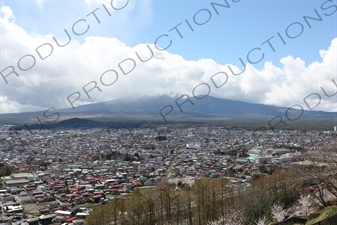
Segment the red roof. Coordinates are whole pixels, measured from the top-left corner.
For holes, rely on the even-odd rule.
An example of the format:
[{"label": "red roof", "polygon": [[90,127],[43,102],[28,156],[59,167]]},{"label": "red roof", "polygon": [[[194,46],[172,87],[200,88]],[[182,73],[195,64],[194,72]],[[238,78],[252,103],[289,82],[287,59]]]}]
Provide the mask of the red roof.
[{"label": "red roof", "polygon": [[65,216],[59,216],[61,215],[57,216],[56,215],[55,219],[60,219],[61,220],[65,219]]},{"label": "red roof", "polygon": [[35,198],[43,198],[44,196],[44,194],[38,194],[33,196]]},{"label": "red roof", "polygon": [[66,222],[70,222],[78,218],[76,216],[72,216],[74,217],[71,217],[67,219],[66,218]]},{"label": "red roof", "polygon": [[100,198],[103,196],[101,195],[95,195],[91,197],[91,198],[95,199]]}]

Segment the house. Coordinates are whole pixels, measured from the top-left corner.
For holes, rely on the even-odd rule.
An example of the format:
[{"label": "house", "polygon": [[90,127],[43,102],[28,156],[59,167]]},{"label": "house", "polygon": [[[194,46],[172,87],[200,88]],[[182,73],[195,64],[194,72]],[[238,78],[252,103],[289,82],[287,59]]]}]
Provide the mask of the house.
[{"label": "house", "polygon": [[245,158],[239,158],[235,159],[235,162],[239,164],[250,164],[251,162],[249,159]]},{"label": "house", "polygon": [[3,183],[3,187],[6,188],[17,188],[21,187],[30,183],[30,181],[26,179],[17,179],[13,180],[5,180]]},{"label": "house", "polygon": [[9,213],[22,213],[23,211],[23,207],[21,206],[7,206],[3,208],[4,212]]},{"label": "house", "polygon": [[197,150],[201,149],[201,148],[200,144],[187,144],[186,147],[186,149],[192,149]]},{"label": "house", "polygon": [[75,225],[84,225],[85,223],[83,219],[75,219],[77,220],[73,220],[72,223]]},{"label": "house", "polygon": [[16,197],[16,201],[22,205],[25,204],[29,203],[33,203],[35,202],[34,198],[30,195],[29,194],[26,194],[22,195],[17,195]]}]

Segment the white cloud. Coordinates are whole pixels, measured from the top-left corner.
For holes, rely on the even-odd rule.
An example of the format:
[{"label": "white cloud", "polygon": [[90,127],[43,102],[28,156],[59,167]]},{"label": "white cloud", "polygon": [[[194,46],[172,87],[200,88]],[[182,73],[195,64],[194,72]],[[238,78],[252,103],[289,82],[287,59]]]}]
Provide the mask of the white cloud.
[{"label": "white cloud", "polygon": [[[336,58],[337,38],[333,39],[328,49],[319,51],[322,60],[306,66],[302,59],[288,56],[281,59],[282,68],[277,67],[270,62],[266,62],[263,69],[259,70],[249,64],[242,75],[233,76],[226,65],[220,65],[211,59],[201,59],[197,61],[187,61],[182,56],[163,51],[154,50],[154,46],[150,44],[151,49],[155,51],[155,56],[148,62],[140,62],[135,53],[136,51],[144,59],[151,55],[145,43],[132,47],[127,46],[122,42],[114,38],[98,37],[86,37],[84,43],[80,44],[73,40],[68,46],[61,48],[57,47],[50,35],[32,36],[13,22],[13,14],[9,7],[1,7],[3,15],[0,19],[3,34],[2,55],[2,69],[11,65],[17,68],[17,61],[26,54],[32,54],[36,59],[36,65],[26,72],[16,69],[20,75],[20,78],[12,74],[7,77],[9,85],[0,76],[1,88],[1,113],[47,109],[51,107],[59,108],[70,107],[66,97],[75,92],[81,92],[81,98],[73,104],[76,106],[90,102],[96,102],[105,101],[126,96],[138,97],[144,95],[152,95],[176,93],[192,95],[193,88],[204,82],[210,85],[212,96],[258,103],[271,104],[281,106],[289,106],[295,104],[300,104],[305,108],[304,98],[312,93],[318,93],[323,99],[316,109],[331,111],[337,111],[334,97],[327,97],[322,93],[321,86],[325,89],[327,93],[336,93],[337,87],[332,83],[332,79],[336,79]],[[101,85],[100,76],[109,69],[117,70],[119,79],[111,86]],[[50,57],[44,60],[40,60],[34,49],[44,43],[53,44],[54,50]],[[123,75],[117,64],[130,57],[136,61],[136,67],[129,75]],[[228,73],[228,82],[220,88],[215,88],[210,77],[220,71]],[[92,81],[96,82],[102,91],[95,89],[90,92],[90,100],[83,91],[83,86]],[[111,77],[105,76],[103,82],[111,82],[115,79],[110,72]],[[127,61],[122,66],[127,70]],[[94,87],[89,85],[87,89]]]},{"label": "white cloud", "polygon": [[4,20],[12,22],[15,20],[15,17],[12,10],[9,6],[3,6],[0,8],[1,14],[1,16]]},{"label": "white cloud", "polygon": [[85,2],[88,6],[99,5],[106,4],[104,5],[109,5],[114,8],[118,9],[122,9],[127,6],[128,9],[131,10],[133,9],[136,3],[136,1],[134,0],[99,0],[84,0]]},{"label": "white cloud", "polygon": [[36,0],[36,3],[40,10],[42,10],[42,8],[44,4],[45,0]]}]

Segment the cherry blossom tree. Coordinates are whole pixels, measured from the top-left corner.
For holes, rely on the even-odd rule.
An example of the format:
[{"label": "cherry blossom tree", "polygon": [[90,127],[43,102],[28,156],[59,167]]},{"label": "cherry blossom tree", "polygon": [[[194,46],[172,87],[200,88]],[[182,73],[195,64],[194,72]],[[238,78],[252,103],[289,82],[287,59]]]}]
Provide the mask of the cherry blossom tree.
[{"label": "cherry blossom tree", "polygon": [[309,194],[308,196],[302,195],[300,199],[298,201],[296,205],[297,206],[296,209],[295,215],[302,216],[308,216],[309,212],[312,210],[313,206],[314,205],[312,199],[311,201],[310,196]]},{"label": "cherry blossom tree", "polygon": [[333,143],[318,150],[311,150],[304,153],[303,156],[306,160],[305,163],[294,164],[292,167],[300,179],[296,182],[303,187],[315,186],[315,191],[311,194],[319,201],[321,205],[326,206],[330,205],[329,200],[336,199],[337,197],[337,159],[336,161],[337,152],[336,151],[337,143]]},{"label": "cherry blossom tree", "polygon": [[230,209],[221,217],[218,220],[209,222],[208,221],[207,225],[234,225],[232,224],[239,225],[244,225],[245,220],[244,213],[242,209]]},{"label": "cherry blossom tree", "polygon": [[274,218],[278,221],[276,222],[280,222],[284,220],[287,214],[287,209],[286,211],[283,207],[283,205],[274,204],[271,208],[271,213],[273,217]]},{"label": "cherry blossom tree", "polygon": [[256,225],[267,225],[267,217],[265,216],[260,217],[256,222]]},{"label": "cherry blossom tree", "polygon": [[185,177],[181,179],[181,182],[184,184],[189,185],[187,186],[192,187],[195,183],[195,179],[192,177]]}]

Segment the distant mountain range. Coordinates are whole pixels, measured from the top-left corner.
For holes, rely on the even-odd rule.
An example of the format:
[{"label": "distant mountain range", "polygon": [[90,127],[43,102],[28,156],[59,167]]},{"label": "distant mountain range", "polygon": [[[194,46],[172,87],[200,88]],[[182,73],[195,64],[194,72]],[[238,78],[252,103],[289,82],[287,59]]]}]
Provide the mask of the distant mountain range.
[{"label": "distant mountain range", "polygon": [[[105,102],[90,104],[76,107],[76,109],[68,108],[59,110],[60,112],[69,113],[76,111],[78,113],[122,113],[135,114],[139,113],[150,114],[158,114],[158,111],[168,105],[172,105],[174,107],[174,111],[181,113],[175,102],[178,98],[172,97],[165,95],[160,95],[153,97],[145,96],[134,99],[128,98],[122,98]],[[251,114],[272,115],[282,113],[284,113],[287,108],[260,104],[254,104],[240,101],[217,98],[209,96],[200,100],[194,98],[190,98],[194,105],[188,102],[181,104],[185,101],[182,97],[178,102],[185,113],[208,114],[217,116],[220,114],[231,114],[235,115],[242,114]],[[319,116],[337,114],[337,113],[333,113],[321,111],[310,111],[311,114]]]},{"label": "distant mountain range", "polygon": [[[190,98],[190,102],[182,98],[177,101],[178,97],[172,97],[165,95],[159,95],[161,96],[150,97],[146,96],[135,99],[122,98],[105,102],[97,103],[76,107],[76,109],[64,109],[59,111],[63,113],[70,113],[74,112],[81,113],[97,113],[121,115],[153,115],[157,117],[161,117],[159,111],[163,109],[162,113],[164,114],[169,111],[169,106],[165,111],[164,107],[171,105],[173,109],[172,112],[168,114],[168,117],[173,116],[184,116],[209,117],[234,116],[238,117],[243,116],[285,116],[286,111],[288,110],[288,114],[295,118],[301,114],[302,110],[290,109],[289,111],[287,107],[281,107],[259,104],[254,104],[240,101],[217,98],[209,96],[203,99]],[[316,117],[337,117],[337,112],[311,111],[304,111],[303,116]],[[180,110],[177,104],[179,104],[182,110]]]},{"label": "distant mountain range", "polygon": [[[328,119],[337,118],[337,112],[311,111],[304,111],[302,116],[302,111],[293,109],[289,110],[285,107],[281,107],[259,104],[253,104],[245,102],[232,100],[222,99],[209,96],[199,100],[195,98],[190,98],[193,104],[186,99],[174,97],[163,95],[152,97],[144,96],[136,99],[124,98],[110,101],[79,106],[74,109],[70,108],[51,111],[50,114],[56,112],[60,113],[62,120],[48,126],[55,127],[76,127],[84,125],[91,127],[102,126],[99,122],[90,120],[93,118],[101,118],[101,122],[105,118],[122,118],[131,117],[129,118],[145,117],[164,122],[162,117],[159,112],[163,108],[162,114],[168,113],[172,107],[172,112],[166,115],[167,120],[186,118],[217,119],[240,118],[272,118],[278,116],[284,117],[287,110],[288,116],[292,118],[302,117],[303,118]],[[9,114],[3,114],[2,117],[3,122],[7,120],[12,121],[16,118],[33,120],[38,115],[43,122],[43,112],[37,112],[33,113],[29,113]],[[183,111],[182,113],[176,103],[176,99]],[[67,121],[68,118],[72,120]],[[74,119],[71,118],[78,117]]]}]

